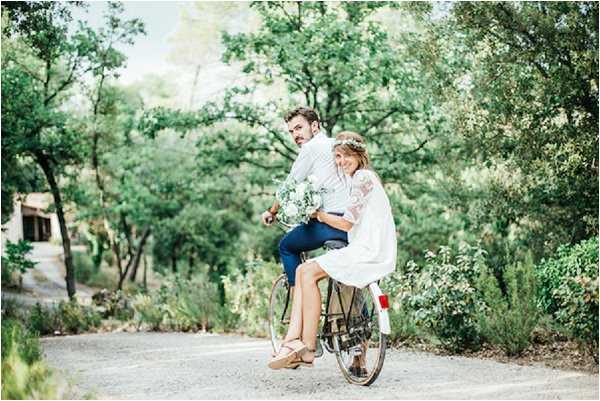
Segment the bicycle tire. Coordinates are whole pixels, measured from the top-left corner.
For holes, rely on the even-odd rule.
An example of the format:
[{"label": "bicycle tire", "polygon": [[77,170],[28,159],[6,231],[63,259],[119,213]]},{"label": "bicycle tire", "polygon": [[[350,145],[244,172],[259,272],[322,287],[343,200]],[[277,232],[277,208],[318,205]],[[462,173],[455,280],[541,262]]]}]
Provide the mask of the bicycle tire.
[{"label": "bicycle tire", "polygon": [[[374,347],[367,346],[365,359],[368,360],[375,354],[377,359],[367,370],[367,375],[364,377],[360,377],[351,372],[348,365],[349,349],[343,346],[339,335],[333,336],[333,344],[337,363],[340,370],[347,381],[352,384],[366,386],[371,385],[378,377],[382,370],[386,352],[387,344],[387,335],[380,332],[379,317],[379,309],[373,305],[377,300],[373,292],[368,286],[363,289],[357,291],[362,291],[363,298],[367,294],[365,302],[372,306],[370,317],[371,323],[375,317],[376,320],[373,325],[377,331],[377,340]],[[354,326],[350,325],[348,332],[352,330]],[[368,351],[375,348],[376,352],[370,352]]]},{"label": "bicycle tire", "polygon": [[[281,316],[285,309],[285,315],[289,316],[291,309],[291,297],[289,289],[290,288],[285,274],[281,274],[274,282],[272,286],[269,302],[269,331],[272,347],[274,352],[279,352],[281,341],[286,334],[289,323],[285,323],[285,316]],[[287,306],[285,303],[287,299]]]}]

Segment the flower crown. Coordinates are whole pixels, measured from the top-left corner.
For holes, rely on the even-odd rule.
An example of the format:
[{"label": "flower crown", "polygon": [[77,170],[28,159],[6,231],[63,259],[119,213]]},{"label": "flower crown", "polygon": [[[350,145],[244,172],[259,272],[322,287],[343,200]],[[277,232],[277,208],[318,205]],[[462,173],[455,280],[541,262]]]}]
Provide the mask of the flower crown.
[{"label": "flower crown", "polygon": [[341,145],[348,145],[357,149],[362,150],[366,149],[366,148],[365,144],[357,141],[357,140],[350,138],[351,139],[336,140],[334,143],[334,147]]}]

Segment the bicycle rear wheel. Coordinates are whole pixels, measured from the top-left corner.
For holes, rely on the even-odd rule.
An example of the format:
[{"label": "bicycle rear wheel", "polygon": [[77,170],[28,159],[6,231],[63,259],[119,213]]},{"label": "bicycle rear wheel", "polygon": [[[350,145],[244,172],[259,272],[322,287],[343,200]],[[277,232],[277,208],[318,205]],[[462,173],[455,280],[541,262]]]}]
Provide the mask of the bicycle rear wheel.
[{"label": "bicycle rear wheel", "polygon": [[274,352],[278,352],[282,341],[288,329],[292,303],[290,288],[285,274],[282,274],[277,278],[273,284],[270,297],[269,308],[269,328],[271,341]]},{"label": "bicycle rear wheel", "polygon": [[[376,380],[382,369],[387,345],[387,336],[380,331],[379,314],[376,304],[378,300],[373,292],[368,286],[362,289],[357,288],[347,329],[343,322],[337,321],[339,333],[333,336],[333,343],[338,366],[349,383],[354,384],[368,386]],[[336,296],[335,292],[332,296]]]}]

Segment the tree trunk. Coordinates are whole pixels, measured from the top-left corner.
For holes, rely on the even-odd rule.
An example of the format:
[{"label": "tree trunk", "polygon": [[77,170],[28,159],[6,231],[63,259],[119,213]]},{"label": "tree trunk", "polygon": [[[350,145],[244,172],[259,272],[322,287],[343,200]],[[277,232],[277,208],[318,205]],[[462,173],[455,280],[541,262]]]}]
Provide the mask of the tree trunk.
[{"label": "tree trunk", "polygon": [[70,239],[64,215],[63,205],[59,187],[55,178],[53,169],[49,161],[45,155],[41,154],[37,154],[36,159],[43,171],[45,175],[53,196],[61,234],[64,254],[64,259],[66,271],[66,281],[67,293],[70,299],[74,299],[76,292],[74,265],[73,267]]},{"label": "tree trunk", "polygon": [[174,248],[173,251],[171,255],[171,263],[172,271],[173,273],[177,273],[177,256],[176,251]]},{"label": "tree trunk", "polygon": [[194,268],[193,270],[194,264],[194,257],[193,253],[190,253],[188,261],[188,273],[187,275],[188,279],[191,279]]},{"label": "tree trunk", "polygon": [[147,289],[147,257],[146,253],[144,253],[143,258],[143,267],[144,265],[143,272],[143,287],[146,291]]},{"label": "tree trunk", "polygon": [[145,227],[136,252],[132,266],[130,277],[130,282],[135,282],[137,274],[138,269],[145,244],[151,232],[150,227]]}]

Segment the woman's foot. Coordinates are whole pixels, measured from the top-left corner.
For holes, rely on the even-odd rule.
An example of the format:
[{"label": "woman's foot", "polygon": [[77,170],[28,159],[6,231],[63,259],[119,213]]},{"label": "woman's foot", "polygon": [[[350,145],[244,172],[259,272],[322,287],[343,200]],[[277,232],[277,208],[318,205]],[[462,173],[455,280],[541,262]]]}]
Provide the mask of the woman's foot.
[{"label": "woman's foot", "polygon": [[313,367],[314,363],[315,355],[315,350],[308,350],[308,349],[298,357],[291,361],[286,366],[286,368],[294,369],[300,366],[309,367]]},{"label": "woman's foot", "polygon": [[284,368],[291,364],[291,362],[302,357],[302,355],[306,353],[307,349],[306,345],[301,341],[297,339],[286,341],[281,345],[279,352],[276,356],[272,357],[268,364],[269,367],[273,369],[279,369]]}]

